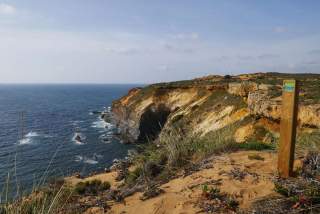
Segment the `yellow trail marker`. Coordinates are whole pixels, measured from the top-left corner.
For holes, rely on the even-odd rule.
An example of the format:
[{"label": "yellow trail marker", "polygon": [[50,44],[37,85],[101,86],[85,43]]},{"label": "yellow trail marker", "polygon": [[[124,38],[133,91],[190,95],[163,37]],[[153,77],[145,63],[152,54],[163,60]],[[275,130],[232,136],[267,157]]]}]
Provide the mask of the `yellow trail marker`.
[{"label": "yellow trail marker", "polygon": [[297,120],[298,104],[298,91],[297,84],[296,80],[283,80],[282,108],[282,112],[280,126],[280,144],[278,154],[278,169],[280,177],[287,178],[292,175],[294,158],[295,143],[296,137]]}]

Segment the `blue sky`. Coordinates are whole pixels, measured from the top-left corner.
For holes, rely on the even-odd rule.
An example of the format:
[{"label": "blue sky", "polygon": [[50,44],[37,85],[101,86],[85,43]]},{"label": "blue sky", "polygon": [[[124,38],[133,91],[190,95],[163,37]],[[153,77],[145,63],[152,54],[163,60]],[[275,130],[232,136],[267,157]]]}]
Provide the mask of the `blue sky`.
[{"label": "blue sky", "polygon": [[186,79],[212,74],[233,74],[255,72],[307,72],[320,73],[320,1],[276,0],[158,0],[53,0],[0,0],[0,82],[7,83],[146,83]]}]

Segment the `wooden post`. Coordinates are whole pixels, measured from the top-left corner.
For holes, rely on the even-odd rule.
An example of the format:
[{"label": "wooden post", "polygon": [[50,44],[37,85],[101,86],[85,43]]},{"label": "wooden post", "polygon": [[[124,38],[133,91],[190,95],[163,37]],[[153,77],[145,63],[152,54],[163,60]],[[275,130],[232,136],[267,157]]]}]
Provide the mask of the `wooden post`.
[{"label": "wooden post", "polygon": [[287,178],[292,175],[294,158],[295,143],[296,137],[297,120],[298,106],[298,85],[296,80],[283,80],[282,108],[282,112],[280,126],[280,143],[278,155],[278,169],[280,177]]}]

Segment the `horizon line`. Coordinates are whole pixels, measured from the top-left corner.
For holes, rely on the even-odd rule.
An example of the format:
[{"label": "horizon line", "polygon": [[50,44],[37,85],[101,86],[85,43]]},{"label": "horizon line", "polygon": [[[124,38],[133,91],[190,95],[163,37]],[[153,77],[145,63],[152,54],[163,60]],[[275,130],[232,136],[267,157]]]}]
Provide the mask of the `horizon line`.
[{"label": "horizon line", "polygon": [[101,83],[81,82],[77,83],[73,82],[0,82],[0,85],[138,85],[155,84],[153,83]]}]

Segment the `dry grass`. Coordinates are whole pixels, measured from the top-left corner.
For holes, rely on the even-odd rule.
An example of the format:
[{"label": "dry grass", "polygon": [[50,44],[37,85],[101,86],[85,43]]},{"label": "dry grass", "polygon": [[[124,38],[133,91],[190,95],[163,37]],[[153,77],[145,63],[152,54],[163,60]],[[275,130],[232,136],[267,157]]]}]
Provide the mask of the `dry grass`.
[{"label": "dry grass", "polygon": [[22,196],[18,199],[17,199],[12,202],[6,202],[0,206],[0,213],[3,214],[37,214],[64,213],[65,207],[64,207],[68,201],[72,194],[72,190],[64,184],[57,183],[48,187],[44,187],[38,190],[34,190],[30,195],[23,197]]}]

